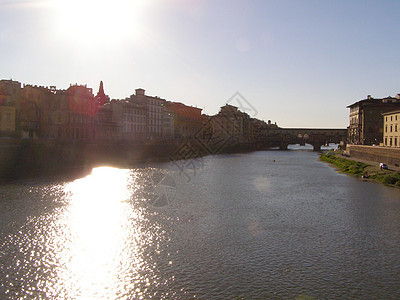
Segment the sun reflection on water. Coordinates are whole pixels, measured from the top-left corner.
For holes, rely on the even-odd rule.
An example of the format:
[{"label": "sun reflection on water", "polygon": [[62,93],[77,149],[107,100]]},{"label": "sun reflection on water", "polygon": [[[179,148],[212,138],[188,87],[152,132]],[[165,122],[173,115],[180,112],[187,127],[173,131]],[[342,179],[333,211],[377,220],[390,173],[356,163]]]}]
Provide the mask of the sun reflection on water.
[{"label": "sun reflection on water", "polygon": [[[130,170],[124,170],[106,167],[93,169],[92,174],[84,178],[72,182],[65,187],[65,191],[70,201],[67,211],[62,214],[58,220],[62,233],[54,231],[52,239],[53,247],[59,247],[57,255],[57,279],[53,284],[53,291],[48,291],[48,295],[55,294],[63,298],[115,298],[128,290],[135,289],[133,279],[137,279],[143,266],[142,245],[151,243],[151,237],[142,227],[144,217],[142,209],[134,207],[132,200],[135,184],[135,173]],[[140,298],[140,290],[135,292]]]}]

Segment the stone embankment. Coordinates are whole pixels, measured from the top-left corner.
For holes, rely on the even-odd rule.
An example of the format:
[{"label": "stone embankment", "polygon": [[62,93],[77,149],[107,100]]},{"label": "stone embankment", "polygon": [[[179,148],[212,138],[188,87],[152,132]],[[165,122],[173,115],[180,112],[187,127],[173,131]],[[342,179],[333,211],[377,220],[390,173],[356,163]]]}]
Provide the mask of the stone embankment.
[{"label": "stone embankment", "polygon": [[203,145],[185,140],[181,141],[161,142],[155,142],[147,141],[146,143],[118,142],[71,142],[52,140],[34,140],[0,139],[0,183],[23,178],[31,178],[40,175],[49,175],[58,174],[66,172],[85,171],[89,171],[94,167],[104,165],[123,167],[130,167],[143,163],[157,161],[166,161],[187,159],[191,159],[210,154],[241,152],[246,152],[256,150],[263,150],[260,145],[254,144],[232,144],[226,145],[222,148],[215,148],[214,152]]},{"label": "stone embankment", "polygon": [[372,162],[381,163],[385,163],[392,166],[400,165],[400,148],[394,148],[374,146],[352,145],[346,145],[346,152],[351,158]]}]

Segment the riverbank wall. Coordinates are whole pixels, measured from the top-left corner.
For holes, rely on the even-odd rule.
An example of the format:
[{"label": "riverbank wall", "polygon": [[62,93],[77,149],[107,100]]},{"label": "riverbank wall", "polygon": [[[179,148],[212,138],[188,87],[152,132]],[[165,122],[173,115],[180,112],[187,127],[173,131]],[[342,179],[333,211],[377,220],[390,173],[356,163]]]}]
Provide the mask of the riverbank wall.
[{"label": "riverbank wall", "polygon": [[379,163],[383,162],[389,165],[400,165],[400,148],[394,148],[374,146],[352,145],[348,144],[346,149],[346,153],[352,157],[365,160],[372,161]]},{"label": "riverbank wall", "polygon": [[90,171],[93,167],[106,165],[120,167],[130,167],[147,162],[160,161],[170,161],[186,159],[194,159],[204,155],[226,153],[246,152],[263,149],[254,143],[232,143],[224,145],[224,147],[211,149],[194,141],[150,142],[142,143],[122,142],[70,142],[51,140],[36,140],[0,139],[0,183],[26,178],[32,178],[39,175],[49,175],[79,171]]}]

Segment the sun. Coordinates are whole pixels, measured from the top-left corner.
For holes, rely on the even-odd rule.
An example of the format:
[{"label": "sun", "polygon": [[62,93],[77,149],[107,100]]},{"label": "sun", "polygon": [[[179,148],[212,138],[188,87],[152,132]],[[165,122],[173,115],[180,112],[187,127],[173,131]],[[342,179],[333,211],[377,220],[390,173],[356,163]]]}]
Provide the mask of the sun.
[{"label": "sun", "polygon": [[58,33],[67,38],[81,39],[83,41],[92,42],[114,42],[123,39],[128,39],[135,36],[140,30],[140,11],[142,7],[141,1],[135,0],[53,0],[53,5],[55,9],[55,27]]}]

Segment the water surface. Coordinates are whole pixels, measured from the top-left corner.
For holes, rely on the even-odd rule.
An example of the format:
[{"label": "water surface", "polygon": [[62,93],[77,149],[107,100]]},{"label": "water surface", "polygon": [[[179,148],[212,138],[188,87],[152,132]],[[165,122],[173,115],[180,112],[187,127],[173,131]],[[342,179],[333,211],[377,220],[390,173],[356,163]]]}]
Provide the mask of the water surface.
[{"label": "water surface", "polygon": [[295,298],[299,296],[322,298],[400,299],[400,194],[398,189],[361,181],[338,172],[318,160],[318,154],[308,150],[292,151],[270,151],[205,157],[192,163],[191,168],[180,173],[173,164],[159,163],[149,167],[127,169],[97,168],[87,177],[76,179],[47,179],[24,181],[0,187],[0,295],[10,298],[107,298],[114,299],[151,298]]}]

